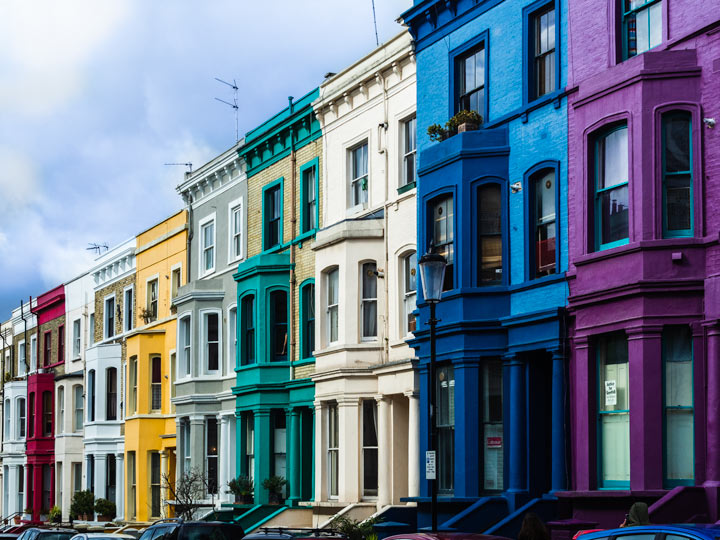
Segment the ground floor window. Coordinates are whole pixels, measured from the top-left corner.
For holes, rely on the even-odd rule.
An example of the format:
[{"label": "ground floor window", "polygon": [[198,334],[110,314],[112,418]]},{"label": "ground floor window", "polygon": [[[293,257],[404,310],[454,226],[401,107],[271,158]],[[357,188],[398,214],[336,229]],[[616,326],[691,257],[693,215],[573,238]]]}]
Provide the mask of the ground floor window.
[{"label": "ground floor window", "polygon": [[72,470],[72,489],[73,493],[77,492],[82,490],[82,464],[76,462],[71,464]]},{"label": "ground floor window", "polygon": [[105,480],[106,490],[106,499],[116,504],[116,462],[114,454],[107,454],[106,459],[106,476]]},{"label": "ground floor window", "polygon": [[362,400],[362,461],[363,495],[367,497],[375,497],[378,493],[378,449],[377,426],[377,409],[375,400]]},{"label": "ground floor window", "polygon": [[87,462],[87,489],[93,492],[95,491],[95,464],[94,455],[88,455]]},{"label": "ground floor window", "polygon": [[136,518],[136,473],[137,475],[136,466],[136,456],[134,451],[132,451],[127,453],[127,462],[128,496],[128,516],[132,518]]},{"label": "ground floor window", "polygon": [[254,415],[251,411],[245,414],[246,445],[246,466],[247,476],[254,480],[255,475],[254,462]]},{"label": "ground floor window", "polygon": [[160,456],[159,452],[150,452],[150,480],[151,502],[151,517],[158,518],[161,516],[161,479]]},{"label": "ground floor window", "polygon": [[692,338],[690,327],[667,327],[663,333],[664,385],[664,425],[665,429],[664,446],[665,483],[668,488],[680,485],[692,485],[694,480],[694,426],[693,389],[693,357]]},{"label": "ground floor window", "polygon": [[627,340],[625,334],[612,334],[600,337],[597,341],[598,389],[599,401],[598,405],[599,441],[599,483],[601,488],[629,488],[630,476],[629,410],[628,358]]},{"label": "ground floor window", "polygon": [[206,450],[205,454],[206,462],[207,488],[208,494],[217,494],[218,482],[218,426],[217,419],[209,417],[206,421]]},{"label": "ground floor window", "polygon": [[63,474],[63,466],[62,462],[56,462],[56,475],[57,495],[56,499],[58,507],[62,510],[63,504],[63,487],[64,483]]},{"label": "ground floor window", "polygon": [[327,406],[328,430],[328,454],[327,459],[328,481],[328,494],[330,498],[338,498],[339,470],[339,441],[338,408],[336,403],[332,403]]},{"label": "ground floor window", "polygon": [[46,514],[48,513],[52,505],[51,488],[52,490],[52,477],[51,466],[45,463],[42,467],[42,490],[41,513]]},{"label": "ground floor window", "polygon": [[272,416],[273,424],[273,475],[287,478],[286,461],[287,458],[286,453],[286,416],[284,410],[275,410]]},{"label": "ground floor window", "polygon": [[502,390],[503,384],[503,363],[499,360],[488,360],[483,364],[482,373],[482,407],[483,429],[483,486],[485,490],[502,490],[504,485],[503,480],[504,469],[503,464],[503,394]]},{"label": "ground floor window", "polygon": [[447,494],[453,493],[454,485],[454,448],[455,406],[454,397],[455,387],[454,370],[452,366],[442,366],[437,369],[437,416],[436,420],[438,444],[437,453],[437,479],[439,492]]},{"label": "ground floor window", "polygon": [[23,503],[25,492],[25,466],[18,466],[18,479],[17,508],[19,512],[26,507]]}]

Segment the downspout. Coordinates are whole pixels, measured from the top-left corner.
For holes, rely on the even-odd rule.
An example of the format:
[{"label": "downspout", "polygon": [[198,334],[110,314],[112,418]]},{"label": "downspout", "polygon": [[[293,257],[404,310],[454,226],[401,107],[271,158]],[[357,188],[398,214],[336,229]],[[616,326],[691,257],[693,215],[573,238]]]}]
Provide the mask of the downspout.
[{"label": "downspout", "polygon": [[[27,361],[29,345],[27,330],[27,321],[24,315],[24,305],[21,299],[21,317],[24,323],[24,335],[25,349],[25,353],[23,361],[25,365],[26,369],[26,375],[29,374],[29,366]],[[30,298],[30,306],[31,304],[31,296]],[[18,368],[19,371],[19,365]]]},{"label": "downspout", "polygon": [[[3,382],[2,383],[2,387],[0,390],[0,400],[3,406],[3,416],[8,413],[4,409],[4,387],[6,383],[5,378],[5,363],[6,349],[8,348],[7,341],[3,332],[0,330],[0,337],[3,341],[2,358],[0,359],[0,363],[2,371]],[[5,421],[0,422],[0,440],[4,441],[4,427]]]},{"label": "downspout", "polygon": [[[289,380],[293,380],[293,369],[292,364],[294,357],[294,330],[296,317],[294,309],[295,305],[294,297],[296,281],[295,264],[295,241],[297,229],[297,217],[296,206],[297,198],[296,194],[297,174],[296,169],[297,159],[294,141],[295,134],[292,124],[290,128],[291,160],[291,230],[290,255],[290,293],[289,297],[290,307],[290,328],[288,334],[288,358],[290,359],[289,374]],[[289,96],[289,114],[293,115],[293,96]],[[298,326],[298,332],[301,330]]]},{"label": "downspout", "polygon": [[385,363],[389,362],[389,305],[390,301],[389,296],[389,271],[388,273],[389,257],[388,226],[389,194],[389,179],[388,168],[389,162],[387,146],[382,144],[382,136],[383,132],[387,135],[388,122],[387,79],[383,77],[382,72],[376,73],[376,81],[382,85],[383,99],[383,122],[378,125],[378,153],[383,154],[384,158],[384,199],[383,212],[384,228],[383,232],[384,246],[384,271],[383,275],[385,300],[384,303],[384,329],[383,350]]}]

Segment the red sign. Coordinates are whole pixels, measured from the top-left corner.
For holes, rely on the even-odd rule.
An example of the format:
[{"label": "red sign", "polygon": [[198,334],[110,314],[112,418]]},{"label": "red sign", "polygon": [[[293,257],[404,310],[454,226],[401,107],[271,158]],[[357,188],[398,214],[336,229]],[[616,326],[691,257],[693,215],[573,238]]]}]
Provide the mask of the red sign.
[{"label": "red sign", "polygon": [[502,448],[502,437],[487,437],[487,448]]}]

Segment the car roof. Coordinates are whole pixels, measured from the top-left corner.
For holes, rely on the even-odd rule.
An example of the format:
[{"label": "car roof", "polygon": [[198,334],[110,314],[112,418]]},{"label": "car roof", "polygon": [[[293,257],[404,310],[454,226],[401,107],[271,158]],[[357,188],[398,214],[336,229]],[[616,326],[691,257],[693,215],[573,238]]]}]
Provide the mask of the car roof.
[{"label": "car roof", "polygon": [[415,533],[399,534],[387,537],[385,540],[400,540],[404,539],[417,540],[458,540],[462,539],[475,540],[509,540],[507,537],[491,535],[485,535],[477,533],[449,532],[428,533],[422,532],[413,532]]},{"label": "car roof", "polygon": [[76,534],[79,536],[83,536],[89,538],[107,538],[130,539],[135,539],[136,537],[127,534],[117,533],[93,532],[84,532]]},{"label": "car roof", "polygon": [[692,534],[706,538],[715,538],[720,537],[720,526],[713,524],[659,524],[655,525],[638,526],[610,529],[584,534],[582,536],[583,540],[592,540],[596,538],[604,538],[610,536],[618,536],[632,534],[667,532],[672,532]]}]

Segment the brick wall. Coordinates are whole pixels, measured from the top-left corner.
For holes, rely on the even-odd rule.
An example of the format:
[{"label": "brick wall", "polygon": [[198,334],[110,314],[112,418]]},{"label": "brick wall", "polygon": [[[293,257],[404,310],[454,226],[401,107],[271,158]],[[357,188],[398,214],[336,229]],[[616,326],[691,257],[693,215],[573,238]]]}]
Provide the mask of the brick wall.
[{"label": "brick wall", "polygon": [[[131,275],[95,292],[95,326],[94,330],[95,342],[103,341],[104,305],[104,301],[106,297],[115,293],[115,302],[116,306],[115,321],[115,330],[114,335],[121,334],[123,330],[124,300],[124,288],[135,283],[135,275]],[[137,298],[134,305],[138,305]]]}]

